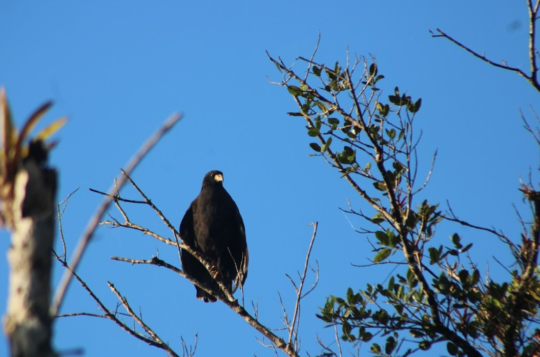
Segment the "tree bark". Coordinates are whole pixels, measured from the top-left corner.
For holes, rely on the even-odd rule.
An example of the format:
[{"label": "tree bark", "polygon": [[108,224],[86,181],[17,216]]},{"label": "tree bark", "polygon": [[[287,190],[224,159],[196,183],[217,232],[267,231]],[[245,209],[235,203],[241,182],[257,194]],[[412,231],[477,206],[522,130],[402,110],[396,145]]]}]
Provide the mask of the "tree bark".
[{"label": "tree bark", "polygon": [[49,311],[50,306],[52,257],[51,252],[53,247],[55,227],[54,220],[57,174],[55,170],[45,167],[43,161],[31,157],[23,163],[15,178],[13,207],[2,207],[11,211],[13,219],[12,234],[12,242],[7,254],[10,267],[9,290],[7,312],[3,319],[4,329],[9,341],[11,357],[57,357],[51,346],[52,330],[52,318]]}]

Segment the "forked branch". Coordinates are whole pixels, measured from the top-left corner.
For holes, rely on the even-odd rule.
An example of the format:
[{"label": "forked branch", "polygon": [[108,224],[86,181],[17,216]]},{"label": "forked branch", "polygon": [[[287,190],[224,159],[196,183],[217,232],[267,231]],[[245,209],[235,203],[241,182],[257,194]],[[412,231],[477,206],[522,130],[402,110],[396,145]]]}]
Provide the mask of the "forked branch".
[{"label": "forked branch", "polygon": [[529,27],[528,55],[530,67],[530,73],[526,73],[522,70],[516,67],[509,66],[505,61],[500,61],[503,63],[498,63],[486,57],[486,54],[481,54],[455,39],[441,30],[437,28],[435,33],[430,31],[433,37],[440,37],[445,38],[474,56],[491,65],[500,68],[517,73],[528,81],[536,90],[540,91],[540,83],[538,79],[538,66],[539,52],[536,46],[536,22],[539,18],[538,14],[540,5],[540,0],[536,0],[535,4],[532,0],[527,0]]}]

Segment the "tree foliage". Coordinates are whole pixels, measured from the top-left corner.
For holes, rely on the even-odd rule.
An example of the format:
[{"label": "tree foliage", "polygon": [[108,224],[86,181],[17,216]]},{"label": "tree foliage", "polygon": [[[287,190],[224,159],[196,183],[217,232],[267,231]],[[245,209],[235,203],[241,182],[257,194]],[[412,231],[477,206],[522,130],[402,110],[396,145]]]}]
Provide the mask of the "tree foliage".
[{"label": "tree foliage", "polygon": [[[438,203],[418,199],[418,195],[428,184],[431,169],[425,181],[419,182],[417,152],[420,141],[414,130],[422,100],[395,87],[391,95],[382,95],[379,86],[383,78],[375,59],[357,58],[353,63],[328,65],[307,58],[301,57],[297,61],[306,66],[303,73],[286,66],[281,59],[269,58],[283,75],[280,85],[286,87],[299,109],[287,114],[304,119],[308,136],[316,141],[309,143],[310,148],[345,178],[358,195],[372,207],[374,214],[350,207],[349,213],[363,218],[370,226],[362,231],[372,243],[373,251],[371,260],[373,264],[389,263],[405,267],[391,275],[389,279],[360,289],[351,286],[343,297],[330,295],[317,316],[327,324],[340,326],[342,340],[369,342],[371,351],[377,355],[408,355],[419,350],[428,350],[435,344],[445,343],[449,354],[454,356],[515,355],[533,356],[540,351],[539,307],[540,301],[540,285],[537,262],[540,239],[540,195],[531,185],[523,185],[521,190],[531,206],[534,221],[524,230],[519,245],[498,231],[474,226],[456,218],[452,212],[442,213]],[[476,263],[467,255],[473,244],[464,242],[457,233],[452,235],[449,244],[442,244],[434,239],[437,226],[444,219],[491,232],[507,245],[516,263],[507,281],[495,281],[487,276],[482,278]]]}]

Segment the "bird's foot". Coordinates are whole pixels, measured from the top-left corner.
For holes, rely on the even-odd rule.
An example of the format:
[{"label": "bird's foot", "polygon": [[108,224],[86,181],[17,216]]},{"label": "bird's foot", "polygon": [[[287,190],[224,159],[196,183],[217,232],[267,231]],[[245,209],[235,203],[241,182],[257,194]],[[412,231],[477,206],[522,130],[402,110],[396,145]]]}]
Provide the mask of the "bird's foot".
[{"label": "bird's foot", "polygon": [[215,279],[219,279],[218,278],[220,275],[219,269],[214,265],[213,264],[210,268],[210,272],[211,276]]}]

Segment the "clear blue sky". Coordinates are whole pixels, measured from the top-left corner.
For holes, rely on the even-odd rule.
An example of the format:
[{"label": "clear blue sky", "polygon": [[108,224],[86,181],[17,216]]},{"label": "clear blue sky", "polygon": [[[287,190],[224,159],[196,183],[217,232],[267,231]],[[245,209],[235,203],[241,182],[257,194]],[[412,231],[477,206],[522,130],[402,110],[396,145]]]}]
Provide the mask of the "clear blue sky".
[{"label": "clear blue sky", "polygon": [[[182,111],[186,118],[166,137],[137,170],[133,178],[172,221],[178,224],[192,199],[198,194],[203,175],[212,168],[224,171],[226,187],[239,206],[246,225],[251,262],[245,290],[246,302],[258,301],[260,320],[270,328],[282,327],[278,290],[288,308],[293,309],[293,289],[285,275],[300,271],[311,234],[310,222],[319,221],[320,228],[313,256],[320,264],[320,283],[316,291],[305,300],[301,315],[302,355],[320,353],[315,335],[332,344],[332,333],[314,316],[328,294],[343,295],[348,285],[356,289],[386,278],[388,270],[352,268],[351,263],[364,264],[371,255],[366,238],[353,232],[365,223],[338,211],[350,199],[356,207],[368,208],[322,159],[308,157],[310,150],[302,119],[286,116],[295,106],[286,90],[269,84],[266,77],[279,81],[279,74],[266,57],[265,50],[291,64],[297,56],[310,56],[320,31],[322,36],[318,60],[328,63],[345,59],[347,46],[352,54],[375,56],[386,79],[380,83],[386,95],[397,86],[424,102],[416,123],[424,133],[419,155],[427,161],[436,149],[440,150],[435,171],[424,197],[443,204],[448,199],[460,217],[480,225],[498,227],[516,239],[521,231],[512,203],[529,218],[518,191],[519,179],[538,167],[538,151],[531,137],[524,131],[518,110],[522,109],[528,116],[530,104],[540,113],[539,97],[521,77],[486,65],[445,40],[431,38],[428,29],[440,28],[495,60],[503,59],[528,71],[526,1],[273,1],[183,2],[179,1],[81,2],[20,2],[5,0],[0,5],[0,85],[6,87],[15,117],[20,121],[45,100],[52,99],[56,103],[44,123],[66,114],[71,119],[57,136],[62,140],[51,156],[62,177],[57,199],[61,200],[78,187],[62,220],[70,253],[101,198],[87,188],[106,190],[140,144],[173,112]],[[133,266],[109,260],[114,255],[148,260],[159,251],[160,257],[178,266],[176,251],[134,231],[99,229],[78,271],[103,302],[113,309],[118,302],[105,283],[111,280],[135,308],[141,308],[145,321],[179,352],[181,335],[190,345],[199,332],[198,356],[274,356],[255,340],[260,335],[222,304],[205,304],[196,300],[193,286],[168,271],[149,266]],[[163,352],[139,342],[108,320],[80,317],[57,320],[55,327],[55,345],[59,352],[83,347],[86,356],[162,356]],[[445,224],[439,229],[437,243],[449,244],[449,234],[457,230],[467,242],[474,242],[473,255],[483,269],[489,263],[492,277],[504,277],[492,257],[509,264],[508,254],[499,241],[475,231]],[[74,281],[61,312],[99,312],[92,298]],[[140,207],[126,207],[132,219],[170,237],[153,213]],[[4,258],[0,263],[0,306],[5,306],[8,269]],[[10,238],[4,231],[0,236],[0,251],[6,252]],[[64,271],[56,265],[54,277],[55,286]],[[7,352],[6,339],[0,339],[0,355]],[[127,197],[138,198],[132,190],[125,190]]]}]

